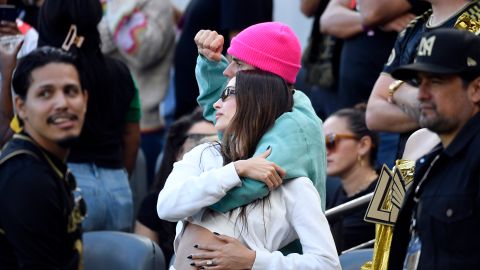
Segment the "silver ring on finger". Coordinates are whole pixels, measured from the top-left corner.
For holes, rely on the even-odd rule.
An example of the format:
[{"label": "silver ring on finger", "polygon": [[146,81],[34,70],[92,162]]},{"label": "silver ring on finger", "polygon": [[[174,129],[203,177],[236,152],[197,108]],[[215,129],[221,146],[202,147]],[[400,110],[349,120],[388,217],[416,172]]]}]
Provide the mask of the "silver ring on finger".
[{"label": "silver ring on finger", "polygon": [[206,263],[207,266],[211,266],[214,265],[213,259],[211,260],[207,260]]}]

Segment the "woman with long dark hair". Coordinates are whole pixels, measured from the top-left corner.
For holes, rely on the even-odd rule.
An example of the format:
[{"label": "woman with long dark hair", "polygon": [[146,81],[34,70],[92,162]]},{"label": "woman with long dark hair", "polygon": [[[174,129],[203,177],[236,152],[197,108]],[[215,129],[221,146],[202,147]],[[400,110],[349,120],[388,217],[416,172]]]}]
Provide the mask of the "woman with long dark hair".
[{"label": "woman with long dark hair", "polygon": [[[276,149],[268,148],[262,155],[250,158],[263,135],[272,127],[278,117],[292,108],[292,95],[283,79],[270,73],[257,70],[239,71],[236,77],[229,82],[221,97],[214,105],[216,112],[215,128],[223,134],[221,142],[202,144],[184,155],[184,159],[174,164],[174,168],[158,198],[157,209],[160,218],[172,221],[180,221],[177,230],[177,235],[174,243],[176,255],[174,269],[239,269],[340,269],[339,263],[334,244],[326,219],[322,211],[319,195],[309,178],[303,177],[296,178],[281,185],[285,170],[265,158]],[[245,206],[223,213],[207,209],[226,195],[227,191],[242,184],[243,176],[266,183],[271,191],[269,196]],[[301,239],[303,254],[293,253],[285,256],[278,250],[296,239]]]}]

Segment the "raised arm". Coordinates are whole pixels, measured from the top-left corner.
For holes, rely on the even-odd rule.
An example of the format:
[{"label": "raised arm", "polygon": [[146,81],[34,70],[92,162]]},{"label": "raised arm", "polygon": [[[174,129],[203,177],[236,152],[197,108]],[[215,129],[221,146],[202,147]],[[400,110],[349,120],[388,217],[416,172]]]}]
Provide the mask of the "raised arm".
[{"label": "raised arm", "polygon": [[228,63],[225,57],[222,56],[220,62],[212,61],[200,54],[197,59],[197,63],[195,71],[197,81],[199,88],[199,95],[197,98],[198,103],[203,110],[203,114],[204,118],[214,123],[215,121],[215,110],[212,105],[220,98],[222,92],[227,84],[227,78],[223,74],[223,70],[227,67]]},{"label": "raised arm", "polygon": [[20,42],[12,53],[3,48],[0,48],[0,70],[1,74],[0,105],[0,148],[10,139],[14,132],[10,129],[10,123],[14,115],[13,103],[12,99],[11,86],[11,82],[13,73],[16,63],[16,58],[18,52],[22,46],[23,42]]},{"label": "raised arm", "polygon": [[[223,71],[227,68],[228,63],[225,57],[221,53],[223,46],[223,37],[215,32],[208,30],[203,30],[196,34],[195,41],[199,51],[199,55],[197,59],[196,73],[196,77],[199,87],[199,95],[197,101],[203,110],[204,117],[208,120],[215,122],[215,112],[213,105],[220,97],[220,95],[227,83],[227,78],[223,75]],[[265,197],[269,191],[267,187],[264,183],[250,179],[243,179],[242,186],[231,190],[210,206],[211,209],[221,212],[226,212],[237,207],[247,204],[257,199]],[[265,151],[268,145],[265,145],[261,152]]]},{"label": "raised arm", "polygon": [[[255,155],[260,155],[271,145],[273,153],[267,158],[286,170],[287,175],[285,179],[303,176],[310,177],[321,195],[323,207],[325,203],[325,169],[326,165],[325,152],[325,145],[323,136],[321,120],[317,117],[309,99],[301,91],[294,91],[294,106],[292,112],[288,112],[279,117],[270,131],[264,135],[257,146]],[[217,101],[228,80],[223,76],[223,72],[227,66],[227,61],[220,53],[223,46],[223,39],[219,35],[212,31],[205,30],[198,33],[195,39],[200,55],[197,60],[196,75],[199,86],[200,94],[197,100],[202,107],[206,118],[213,121],[215,112],[212,105]],[[225,197],[210,207],[211,209],[222,212],[226,212],[237,207],[244,205],[268,195],[269,190],[263,182],[246,177],[242,182],[242,186],[229,191]],[[294,157],[285,153],[294,153]]]}]

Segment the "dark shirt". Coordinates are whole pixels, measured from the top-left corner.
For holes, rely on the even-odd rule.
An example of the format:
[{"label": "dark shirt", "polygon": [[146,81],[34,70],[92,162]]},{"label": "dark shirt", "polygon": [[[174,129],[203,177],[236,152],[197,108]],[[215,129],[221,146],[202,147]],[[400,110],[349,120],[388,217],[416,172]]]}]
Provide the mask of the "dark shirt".
[{"label": "dark shirt", "polygon": [[[85,121],[79,141],[71,149],[68,161],[75,163],[95,163],[97,166],[116,169],[123,168],[123,137],[127,120],[127,113],[135,94],[135,86],[128,68],[121,61],[105,56],[105,70],[106,74],[101,75],[103,82],[102,84],[95,84],[89,83],[86,77],[82,83],[89,93],[88,107]],[[91,87],[97,87],[104,84],[105,89],[92,89]]]},{"label": "dark shirt", "polygon": [[397,32],[384,32],[379,29],[374,29],[375,34],[371,36],[364,32],[350,38],[344,40],[340,60],[340,73],[338,93],[339,104],[340,108],[351,107],[362,102],[367,102],[375,82],[383,66],[386,61],[397,36]]},{"label": "dark shirt", "polygon": [[[396,31],[384,32],[380,27],[376,27],[370,31],[365,31],[344,40],[341,54],[340,73],[338,96],[340,108],[351,107],[362,102],[367,102],[377,78],[387,60],[392,47],[394,46],[397,35]],[[420,15],[427,11],[430,5],[428,3],[417,1],[419,3],[413,3],[410,12],[416,15]]]},{"label": "dark shirt", "polygon": [[43,154],[47,156],[63,176],[67,170],[66,166],[62,161],[28,141],[14,137],[7,145],[3,151],[0,159],[4,158],[14,150],[28,150],[35,153],[36,157],[29,154],[20,154],[10,158],[0,165],[0,269],[14,270],[19,269],[78,269],[79,257],[78,253],[75,249],[75,243],[81,243],[81,230],[79,225],[75,226],[72,232],[68,232],[69,218],[73,208],[73,197],[65,182],[52,168]]},{"label": "dark shirt", "polygon": [[[418,269],[434,269],[438,270],[449,269],[480,269],[480,235],[477,230],[480,226],[480,151],[480,112],[469,120],[446,149],[442,148],[441,144],[431,153],[420,159],[417,163],[413,184],[406,196],[395,226],[390,254],[389,265],[389,270],[402,269],[403,264],[410,237],[409,229],[413,211],[416,209],[417,227],[416,227],[421,243],[421,254]],[[419,194],[419,203],[415,204],[413,199],[414,191],[425,174],[432,161],[439,154],[438,160],[433,165],[421,187]]]},{"label": "dark shirt", "polygon": [[441,28],[453,28],[458,18],[464,13],[475,14],[478,16],[480,12],[480,3],[477,1],[472,1],[472,4],[468,5],[454,15],[442,24],[436,27],[428,27],[427,23],[432,13],[430,9],[422,15],[413,20],[406,29],[399,34],[387,63],[386,64],[383,71],[390,74],[395,69],[400,66],[413,63],[416,53],[417,48],[423,35],[430,31]]},{"label": "dark shirt", "polygon": [[[364,221],[364,218],[368,205],[363,208],[334,221],[330,223],[332,234],[339,254],[343,251],[356,246],[362,244],[375,238],[375,224]],[[348,198],[343,186],[339,186],[337,190],[334,194],[331,200],[329,200],[330,204],[327,205],[327,209],[340,205],[375,191],[377,181],[374,181],[364,190]]]}]

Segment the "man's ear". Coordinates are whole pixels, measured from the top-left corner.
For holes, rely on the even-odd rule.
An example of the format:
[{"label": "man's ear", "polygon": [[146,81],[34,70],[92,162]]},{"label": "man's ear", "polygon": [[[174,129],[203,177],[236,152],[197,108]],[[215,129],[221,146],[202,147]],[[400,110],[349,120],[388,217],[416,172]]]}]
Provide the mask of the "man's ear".
[{"label": "man's ear", "polygon": [[17,112],[18,115],[21,120],[26,120],[25,104],[25,100],[18,96],[15,96],[15,105]]},{"label": "man's ear", "polygon": [[480,104],[480,76],[479,76],[470,83],[469,92],[470,99],[471,99],[473,103],[478,104]]}]

